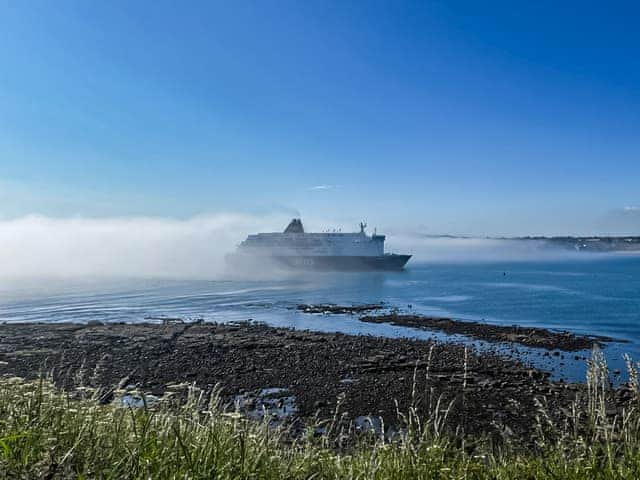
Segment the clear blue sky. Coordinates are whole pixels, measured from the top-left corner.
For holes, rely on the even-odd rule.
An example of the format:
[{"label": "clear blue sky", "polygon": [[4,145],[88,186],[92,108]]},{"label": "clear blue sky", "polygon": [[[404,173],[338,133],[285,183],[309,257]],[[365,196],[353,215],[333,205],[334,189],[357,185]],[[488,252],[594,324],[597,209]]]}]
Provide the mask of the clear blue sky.
[{"label": "clear blue sky", "polygon": [[418,229],[432,233],[519,234],[603,232],[640,234],[640,12],[637,2],[310,2],[18,1],[0,0],[0,219],[35,213],[52,216],[121,216],[142,215],[184,217],[211,212],[288,213],[343,223],[365,218],[387,228]]}]

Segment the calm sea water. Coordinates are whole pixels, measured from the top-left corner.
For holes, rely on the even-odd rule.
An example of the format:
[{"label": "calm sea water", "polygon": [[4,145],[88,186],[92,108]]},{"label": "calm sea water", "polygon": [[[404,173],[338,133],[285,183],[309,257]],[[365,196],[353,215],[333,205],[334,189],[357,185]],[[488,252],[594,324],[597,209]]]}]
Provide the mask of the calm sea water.
[{"label": "calm sea water", "polygon": [[[344,304],[384,302],[401,310],[512,325],[540,326],[588,334],[612,336],[630,342],[605,348],[612,369],[622,367],[622,352],[628,352],[640,360],[640,257],[615,256],[607,257],[591,257],[585,254],[585,258],[548,262],[470,263],[413,265],[405,272],[358,273],[326,273],[257,281],[237,280],[195,281],[147,280],[79,280],[36,282],[5,282],[0,285],[0,321],[83,322],[90,320],[139,322],[158,317],[179,317],[220,322],[253,319],[279,326],[374,335],[430,337],[434,334],[406,328],[361,323],[355,317],[303,314],[293,309],[297,304],[327,302]],[[559,376],[575,377],[583,374],[583,368],[571,356],[553,367]],[[545,361],[540,353],[527,351],[534,364]]]}]

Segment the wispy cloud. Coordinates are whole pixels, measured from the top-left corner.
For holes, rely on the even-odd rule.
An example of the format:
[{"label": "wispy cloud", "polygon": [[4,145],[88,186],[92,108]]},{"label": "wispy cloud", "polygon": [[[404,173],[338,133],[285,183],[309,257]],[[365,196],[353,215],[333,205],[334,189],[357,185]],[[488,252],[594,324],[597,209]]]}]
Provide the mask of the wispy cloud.
[{"label": "wispy cloud", "polygon": [[640,212],[640,206],[625,206],[623,210],[626,212]]},{"label": "wispy cloud", "polygon": [[334,189],[339,187],[336,185],[324,184],[320,184],[322,185],[318,185],[310,187],[310,190],[318,191],[329,190]]}]

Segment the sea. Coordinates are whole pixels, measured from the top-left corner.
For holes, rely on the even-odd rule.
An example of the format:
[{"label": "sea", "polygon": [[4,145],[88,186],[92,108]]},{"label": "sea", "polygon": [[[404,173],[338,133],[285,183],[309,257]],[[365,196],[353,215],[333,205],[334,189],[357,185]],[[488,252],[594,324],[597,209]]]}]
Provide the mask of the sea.
[{"label": "sea", "polygon": [[347,305],[384,302],[388,309],[506,325],[534,326],[589,335],[603,335],[619,340],[603,347],[611,372],[621,370],[620,378],[624,381],[625,353],[640,361],[640,256],[583,254],[569,259],[432,263],[413,262],[402,272],[314,273],[255,279],[220,276],[216,279],[84,278],[0,281],[0,322],[86,322],[94,319],[103,322],[159,322],[167,318],[180,318],[186,321],[236,322],[249,320],[282,327],[354,334],[396,337],[400,336],[468,343],[475,348],[492,350],[505,355],[514,355],[533,366],[549,370],[553,377],[569,381],[584,379],[589,352],[576,352],[551,355],[545,350],[508,347],[404,327],[365,323],[351,315],[307,314],[294,308],[299,304],[330,303]]}]

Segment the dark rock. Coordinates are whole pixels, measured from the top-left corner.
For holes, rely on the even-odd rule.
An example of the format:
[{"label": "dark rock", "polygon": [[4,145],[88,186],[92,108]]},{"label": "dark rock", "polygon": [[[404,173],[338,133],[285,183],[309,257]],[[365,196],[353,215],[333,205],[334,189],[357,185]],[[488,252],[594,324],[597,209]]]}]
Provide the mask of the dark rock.
[{"label": "dark rock", "polygon": [[[516,343],[532,347],[548,349],[557,349],[567,351],[573,351],[591,348],[596,340],[601,342],[622,341],[606,337],[597,337],[576,335],[568,332],[555,332],[544,328],[530,327],[495,325],[477,322],[455,320],[444,317],[434,317],[393,312],[388,314],[374,315],[367,315],[360,317],[361,321],[372,323],[383,323],[427,330],[438,330],[450,334],[460,334],[491,342],[497,342]],[[553,356],[559,356],[560,352],[553,352]]]},{"label": "dark rock", "polygon": [[296,308],[305,312],[306,313],[340,314],[351,314],[362,313],[374,310],[378,310],[384,308],[384,304],[370,304],[360,305],[344,306],[332,304],[299,304]]}]

